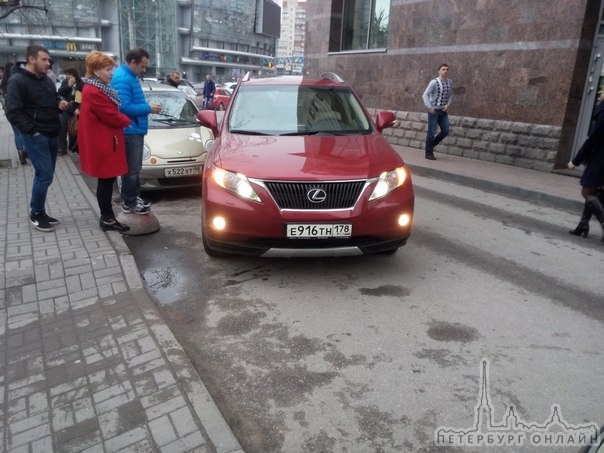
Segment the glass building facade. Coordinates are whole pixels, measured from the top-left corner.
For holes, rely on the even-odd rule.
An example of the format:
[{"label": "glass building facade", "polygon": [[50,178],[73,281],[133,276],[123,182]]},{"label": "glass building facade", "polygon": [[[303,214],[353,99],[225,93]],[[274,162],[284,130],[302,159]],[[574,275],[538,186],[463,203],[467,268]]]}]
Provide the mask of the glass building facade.
[{"label": "glass building facade", "polygon": [[[94,0],[85,3],[74,0],[22,0],[22,5],[35,6],[18,9],[0,20],[0,61],[2,65],[24,59],[25,48],[30,44],[39,44],[48,48],[55,62],[54,72],[60,73],[71,65],[84,72],[83,58],[92,50],[99,50],[114,56],[119,63],[130,48],[143,47],[150,53],[150,63],[146,77],[162,77],[173,70],[180,70],[190,81],[203,81],[206,74],[211,74],[219,81],[233,80],[251,70],[256,75],[273,74],[277,35],[264,33],[259,23],[268,7],[278,7],[270,0]],[[8,11],[9,7],[1,7],[0,16]]]}]

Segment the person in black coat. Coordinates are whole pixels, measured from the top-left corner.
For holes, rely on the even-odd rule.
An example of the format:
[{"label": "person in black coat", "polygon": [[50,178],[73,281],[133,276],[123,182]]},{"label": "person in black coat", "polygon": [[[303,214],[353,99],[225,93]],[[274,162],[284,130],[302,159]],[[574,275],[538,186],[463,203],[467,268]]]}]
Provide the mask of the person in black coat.
[{"label": "person in black coat", "polygon": [[174,71],[170,74],[166,74],[166,75],[164,83],[171,86],[178,88],[180,84],[181,77],[179,72],[178,71]]},{"label": "person in black coat", "polygon": [[68,109],[62,112],[60,116],[61,122],[61,128],[59,136],[59,149],[58,154],[61,155],[65,154],[67,149],[77,154],[77,136],[69,134],[68,127],[69,120],[74,116],[79,116],[79,111],[84,83],[77,69],[73,67],[69,67],[64,72],[66,77],[59,88],[58,93],[61,97],[69,103]]},{"label": "person in black coat", "polygon": [[[15,73],[17,68],[25,65],[25,61],[14,63],[10,62],[6,63],[1,81],[0,82],[0,90],[2,94],[2,106],[5,107],[5,98],[7,91],[8,81],[11,76]],[[20,163],[24,166],[27,162],[27,154],[25,150],[25,145],[21,134],[17,128],[11,125],[13,132],[16,147]]]},{"label": "person in black coat", "polygon": [[594,114],[593,124],[588,137],[575,157],[568,164],[568,168],[572,169],[586,162],[586,167],[581,178],[580,182],[582,189],[581,193],[585,199],[585,205],[581,221],[575,230],[570,231],[571,234],[587,236],[589,229],[589,219],[592,213],[594,214],[604,230],[604,207],[601,200],[598,197],[599,188],[604,186],[604,89],[599,99],[599,103]]}]

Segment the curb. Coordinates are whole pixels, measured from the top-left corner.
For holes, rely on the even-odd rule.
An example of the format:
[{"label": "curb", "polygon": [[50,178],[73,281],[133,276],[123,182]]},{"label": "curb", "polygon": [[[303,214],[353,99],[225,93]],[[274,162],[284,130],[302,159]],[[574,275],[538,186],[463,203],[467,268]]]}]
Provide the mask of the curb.
[{"label": "curb", "polygon": [[411,170],[412,174],[420,176],[439,179],[459,184],[488,192],[496,193],[523,200],[551,206],[571,212],[581,212],[584,204],[582,201],[565,198],[534,190],[504,184],[474,177],[457,174],[443,170],[425,167],[408,163],[407,165]]}]

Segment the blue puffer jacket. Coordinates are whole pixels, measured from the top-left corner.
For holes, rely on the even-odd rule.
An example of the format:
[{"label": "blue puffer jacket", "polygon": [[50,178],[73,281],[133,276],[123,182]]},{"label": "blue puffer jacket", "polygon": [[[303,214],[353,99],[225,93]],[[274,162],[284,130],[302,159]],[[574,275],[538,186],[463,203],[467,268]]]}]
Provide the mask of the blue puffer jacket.
[{"label": "blue puffer jacket", "polygon": [[120,101],[121,99],[120,111],[132,119],[130,127],[124,129],[125,135],[146,135],[148,131],[148,116],[151,111],[150,105],[146,101],[141,85],[137,76],[126,64],[122,64],[114,72],[111,83],[112,87],[117,90]]}]

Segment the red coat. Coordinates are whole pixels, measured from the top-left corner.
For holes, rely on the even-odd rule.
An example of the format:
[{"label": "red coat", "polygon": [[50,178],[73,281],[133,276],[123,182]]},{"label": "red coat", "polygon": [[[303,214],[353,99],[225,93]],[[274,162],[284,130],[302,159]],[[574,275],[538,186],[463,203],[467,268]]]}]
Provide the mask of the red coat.
[{"label": "red coat", "polygon": [[82,94],[78,127],[78,146],[80,157],[80,164],[82,171],[91,176],[98,178],[109,178],[125,174],[128,170],[126,156],[123,128],[130,124],[129,117],[119,112],[118,107],[103,91],[89,84],[85,84]]}]

